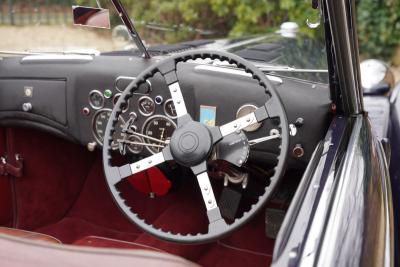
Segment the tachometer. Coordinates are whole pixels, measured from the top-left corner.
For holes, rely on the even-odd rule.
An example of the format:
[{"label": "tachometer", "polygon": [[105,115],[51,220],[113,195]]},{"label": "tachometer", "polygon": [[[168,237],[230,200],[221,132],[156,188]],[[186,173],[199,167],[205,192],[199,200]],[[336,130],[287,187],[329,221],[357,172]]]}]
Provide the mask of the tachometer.
[{"label": "tachometer", "polygon": [[[103,109],[96,112],[93,118],[92,127],[92,129],[93,135],[97,143],[98,142],[101,146],[103,143],[103,141],[106,127],[112,111],[111,109]],[[118,150],[118,143],[115,141],[118,139],[123,139],[123,135],[122,130],[124,124],[125,124],[124,120],[120,115],[118,122],[116,126],[116,131],[114,132],[112,145],[112,149],[116,150],[117,148]]]},{"label": "tachometer", "polygon": [[146,143],[150,145],[145,147],[153,154],[160,152],[164,146],[168,143],[172,135],[176,128],[176,124],[172,120],[167,117],[160,115],[156,115],[146,120],[146,122],[144,123],[142,131],[143,135],[150,137],[148,138],[144,138]]}]

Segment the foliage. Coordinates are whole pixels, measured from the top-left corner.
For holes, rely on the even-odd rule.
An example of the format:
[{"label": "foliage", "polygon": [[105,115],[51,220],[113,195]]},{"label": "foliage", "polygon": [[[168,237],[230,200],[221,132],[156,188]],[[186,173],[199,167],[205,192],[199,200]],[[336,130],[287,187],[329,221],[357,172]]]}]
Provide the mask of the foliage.
[{"label": "foliage", "polygon": [[[154,21],[163,24],[181,25],[180,24],[193,26],[195,28],[215,31],[217,36],[226,36],[237,37],[247,35],[269,32],[276,29],[282,22],[290,20],[295,21],[304,27],[307,16],[315,15],[316,11],[313,11],[310,7],[310,0],[149,0],[145,1],[139,0],[124,0],[123,2],[131,7],[131,13],[136,20],[149,21]],[[183,31],[166,33],[165,36],[167,40],[178,39],[184,39],[191,35],[199,34],[195,32],[192,33]]]},{"label": "foliage", "polygon": [[375,57],[389,59],[393,54],[395,49],[400,43],[400,0],[387,0],[383,1],[375,0],[358,0],[358,16],[357,18],[358,22],[359,40],[360,50],[363,55],[369,57]]},{"label": "foliage", "polygon": [[[305,23],[307,19],[316,21],[317,11],[311,8],[311,0],[121,0],[129,9],[130,13],[136,21],[155,22],[169,26],[183,25],[190,25],[196,28],[215,31],[215,35],[210,37],[226,36],[237,37],[274,31],[283,21],[294,21],[298,23],[302,31],[311,35],[315,32],[308,29]],[[400,0],[357,0],[357,18],[360,53],[365,57],[374,57],[388,59],[393,55],[395,48],[400,44]],[[180,27],[179,30],[161,33],[149,31],[142,27],[145,38],[158,42],[173,42],[195,38],[207,38],[186,27]],[[94,0],[78,0],[78,2],[94,3]]]}]

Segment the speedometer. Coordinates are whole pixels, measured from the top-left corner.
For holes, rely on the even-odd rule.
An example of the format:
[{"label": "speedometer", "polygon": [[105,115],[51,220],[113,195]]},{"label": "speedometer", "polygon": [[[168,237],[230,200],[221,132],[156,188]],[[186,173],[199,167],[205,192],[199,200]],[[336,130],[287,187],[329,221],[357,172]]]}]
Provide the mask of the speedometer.
[{"label": "speedometer", "polygon": [[146,148],[153,154],[160,152],[164,146],[168,143],[172,135],[176,128],[176,124],[172,120],[167,117],[161,115],[157,115],[147,119],[143,126],[142,133],[150,138],[145,138],[145,142],[149,144]]},{"label": "speedometer", "polygon": [[[109,119],[112,112],[112,110],[110,109],[103,109],[96,112],[93,118],[92,127],[93,136],[98,144],[103,145],[104,136],[107,124]],[[122,130],[123,126],[125,123],[122,117],[120,115],[118,122],[116,126],[116,130],[114,133],[113,137],[112,148],[113,150],[118,149],[118,143],[115,141],[118,139],[123,139],[123,135]]]}]

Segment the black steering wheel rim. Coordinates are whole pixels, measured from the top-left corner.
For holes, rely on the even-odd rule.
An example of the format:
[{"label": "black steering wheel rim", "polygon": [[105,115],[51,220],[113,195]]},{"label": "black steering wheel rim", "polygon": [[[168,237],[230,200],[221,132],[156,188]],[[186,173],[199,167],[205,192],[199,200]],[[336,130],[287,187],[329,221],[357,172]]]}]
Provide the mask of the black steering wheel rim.
[{"label": "black steering wheel rim", "polygon": [[[288,123],[284,107],[274,86],[262,72],[251,63],[240,57],[230,53],[218,51],[196,50],[198,51],[190,51],[174,55],[168,58],[155,63],[140,74],[124,91],[116,104],[108,121],[104,138],[103,149],[103,165],[108,186],[111,193],[116,203],[123,213],[134,223],[143,230],[148,233],[161,239],[172,242],[192,244],[210,242],[221,238],[236,230],[247,222],[256,214],[260,211],[276,187],[285,170],[288,153],[289,143],[289,134]],[[161,72],[166,80],[168,85],[170,79],[174,79],[174,75],[163,75],[172,69],[176,69],[178,63],[196,59],[215,59],[228,62],[235,65],[251,75],[266,91],[272,101],[271,113],[274,113],[279,119],[278,129],[280,130],[280,152],[277,158],[277,164],[274,169],[274,174],[270,179],[270,183],[265,188],[264,194],[258,197],[258,201],[251,206],[250,210],[243,213],[242,217],[235,219],[234,222],[226,227],[205,233],[199,233],[195,235],[166,232],[162,229],[157,228],[138,216],[138,214],[134,212],[132,207],[128,206],[117,189],[115,177],[129,176],[124,174],[127,169],[122,167],[118,169],[111,166],[111,146],[112,138],[118,118],[122,111],[121,108],[122,104],[130,98],[140,85],[145,83],[147,79],[152,78],[156,73]]]}]

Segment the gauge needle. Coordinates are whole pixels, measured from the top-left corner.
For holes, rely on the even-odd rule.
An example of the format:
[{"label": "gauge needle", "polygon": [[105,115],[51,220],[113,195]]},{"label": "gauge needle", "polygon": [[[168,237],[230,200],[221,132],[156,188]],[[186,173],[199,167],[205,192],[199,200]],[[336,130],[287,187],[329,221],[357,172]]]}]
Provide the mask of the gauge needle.
[{"label": "gauge needle", "polygon": [[142,134],[132,131],[133,132],[129,132],[130,134],[145,138],[149,140],[150,140],[161,143],[166,145],[170,143],[169,142],[168,140],[165,141],[155,138]]},{"label": "gauge needle", "polygon": [[147,143],[137,142],[121,139],[117,139],[117,142],[124,143],[128,144],[135,145],[150,146],[159,148],[163,148],[165,147],[161,145],[151,144]]},{"label": "gauge needle", "polygon": [[250,140],[249,141],[249,145],[252,146],[259,143],[275,139],[280,138],[280,134],[276,134],[274,135],[266,136],[261,138]]}]

